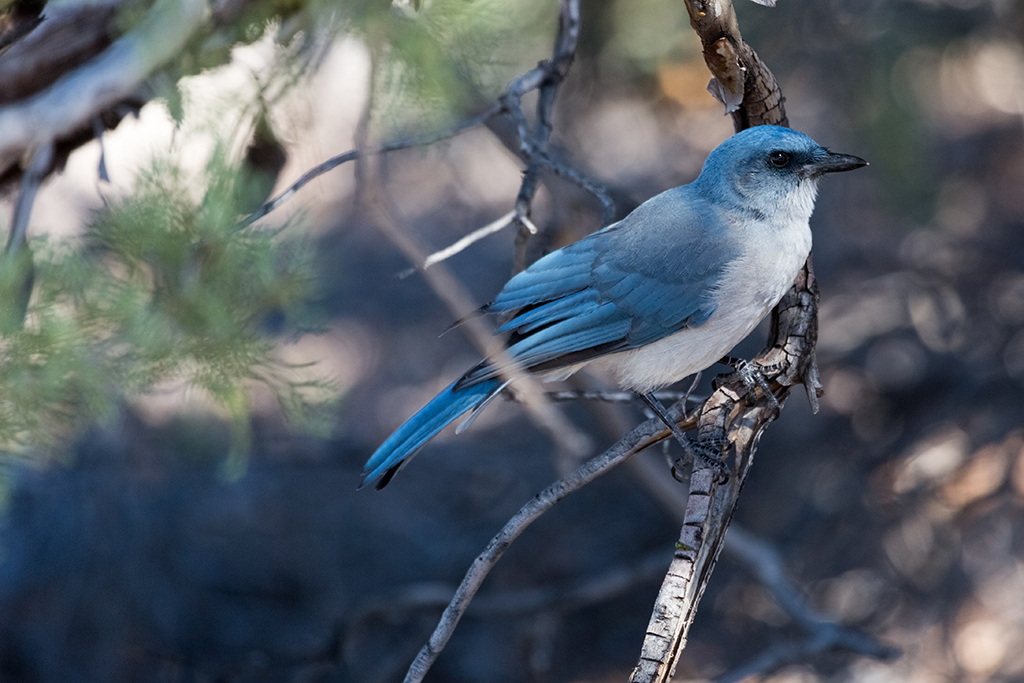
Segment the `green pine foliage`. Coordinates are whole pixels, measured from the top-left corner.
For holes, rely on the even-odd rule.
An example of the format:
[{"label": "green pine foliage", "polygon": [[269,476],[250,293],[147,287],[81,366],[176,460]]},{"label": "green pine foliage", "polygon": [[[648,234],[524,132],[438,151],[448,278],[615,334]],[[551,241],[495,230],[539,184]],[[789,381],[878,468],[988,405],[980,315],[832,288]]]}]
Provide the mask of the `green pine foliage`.
[{"label": "green pine foliage", "polygon": [[[156,160],[137,178],[131,192],[114,199],[91,217],[82,237],[74,240],[34,239],[15,254],[0,254],[0,452],[56,443],[82,426],[111,415],[133,398],[167,386],[185,387],[208,398],[230,420],[235,456],[247,451],[252,390],[257,384],[271,389],[285,415],[307,428],[328,428],[335,393],[314,367],[289,367],[275,357],[280,336],[310,330],[314,277],[308,248],[292,229],[243,226],[239,219],[262,202],[277,173],[273,167],[260,172],[225,152],[232,144],[223,144],[200,173],[185,171],[168,156]],[[199,119],[199,134],[237,141],[248,120],[254,140],[279,147],[264,118],[278,98],[306,76],[323,55],[324,35],[345,33],[366,43],[373,61],[372,116],[386,138],[408,130],[432,130],[457,120],[500,92],[511,79],[548,54],[556,6],[544,0],[508,4],[495,0],[400,0],[382,3],[365,0],[339,4],[330,0],[259,0],[247,4],[233,22],[197,36],[153,83],[182,134]],[[272,71],[259,77],[257,93],[225,92],[197,117],[198,102],[190,101],[186,77],[229,62],[232,47],[270,34],[280,50]],[[149,14],[150,2],[123,4],[117,28],[125,32]],[[240,123],[227,111],[243,111]]]},{"label": "green pine foliage", "polygon": [[137,178],[133,191],[94,214],[83,239],[72,241],[39,240],[34,243],[34,294],[23,315],[15,307],[25,268],[0,267],[0,319],[6,323],[0,342],[0,449],[10,450],[24,444],[46,444],[84,424],[103,418],[127,399],[168,383],[201,392],[231,418],[238,453],[248,449],[249,392],[255,382],[271,388],[288,416],[311,426],[332,393],[327,381],[297,379],[302,368],[290,368],[275,358],[275,338],[282,329],[294,332],[309,327],[314,280],[309,250],[288,231],[240,225],[241,207],[252,204],[243,189],[250,181],[247,172],[217,151],[203,172],[192,176],[166,159],[157,160]]}]

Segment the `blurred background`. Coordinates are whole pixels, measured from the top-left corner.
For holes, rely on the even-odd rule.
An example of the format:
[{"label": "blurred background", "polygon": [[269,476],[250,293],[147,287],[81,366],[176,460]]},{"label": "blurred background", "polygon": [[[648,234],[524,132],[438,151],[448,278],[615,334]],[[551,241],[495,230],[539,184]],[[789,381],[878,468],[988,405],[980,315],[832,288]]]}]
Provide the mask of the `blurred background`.
[{"label": "blurred background", "polygon": [[[441,433],[385,491],[356,491],[362,463],[393,428],[478,359],[479,351],[457,330],[441,335],[456,317],[418,274],[397,278],[413,264],[358,207],[358,169],[351,163],[318,178],[256,226],[302,248],[309,286],[252,316],[288,387],[319,379],[315,420],[296,419],[266,382],[243,382],[244,396],[192,378],[153,374],[153,383],[110,392],[100,411],[76,401],[5,442],[3,524],[0,536],[0,679],[12,681],[399,681],[473,558],[513,513],[568,466],[519,405],[499,400],[465,434]],[[763,439],[734,522],[774,545],[809,603],[822,613],[902,650],[891,662],[828,651],[754,679],[775,683],[1024,680],[1024,5],[1013,0],[781,0],[775,9],[736,0],[742,35],[779,79],[791,125],[832,149],[867,158],[871,167],[824,181],[813,222],[815,270],[821,286],[819,361],[825,393],[817,416],[798,390]],[[213,26],[155,81],[145,103],[97,140],[77,146],[41,187],[28,232],[37,257],[35,307],[54,263],[39,256],[55,244],[93,244],[110,210],[137,196],[157,156],[191,178],[222,150],[240,159],[257,139],[278,155],[268,180],[280,192],[316,163],[357,146],[447,128],[479,111],[552,50],[558,3],[531,0],[395,3],[252,2],[244,24]],[[456,682],[622,681],[630,674],[679,528],[673,508],[653,493],[650,476],[670,477],[660,450],[609,474],[556,506],[517,541],[492,573],[427,680]],[[732,133],[732,121],[705,89],[709,76],[682,3],[675,0],[595,0],[583,3],[581,46],[556,104],[552,142],[561,158],[611,190],[618,218],[652,195],[695,178],[707,153]],[[427,254],[512,210],[523,167],[492,130],[479,125],[444,141],[382,155],[375,163],[406,231]],[[751,572],[725,554],[709,582],[676,680],[711,681],[801,632]],[[544,183],[534,205],[534,256],[600,228],[600,203],[563,180]],[[443,263],[480,305],[489,301],[512,272],[515,231],[508,227]],[[598,454],[644,417],[635,407],[579,402],[562,406]],[[752,358],[766,338],[761,328],[733,354]],[[11,372],[0,377],[9,403],[23,396]],[[602,377],[576,378],[570,388],[602,388]],[[18,195],[16,182],[7,188],[7,216]]]}]

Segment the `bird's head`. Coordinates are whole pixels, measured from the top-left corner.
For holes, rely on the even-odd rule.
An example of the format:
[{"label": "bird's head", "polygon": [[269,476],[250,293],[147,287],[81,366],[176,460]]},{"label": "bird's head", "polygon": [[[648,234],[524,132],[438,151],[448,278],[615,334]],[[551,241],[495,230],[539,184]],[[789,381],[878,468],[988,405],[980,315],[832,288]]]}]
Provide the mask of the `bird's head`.
[{"label": "bird's head", "polygon": [[721,199],[731,199],[761,210],[773,207],[783,208],[793,201],[808,205],[812,207],[818,179],[826,173],[852,170],[867,165],[866,161],[855,156],[831,152],[804,134],[794,130],[777,126],[763,125],[741,131],[720,144],[709,156],[696,184],[710,194]]}]

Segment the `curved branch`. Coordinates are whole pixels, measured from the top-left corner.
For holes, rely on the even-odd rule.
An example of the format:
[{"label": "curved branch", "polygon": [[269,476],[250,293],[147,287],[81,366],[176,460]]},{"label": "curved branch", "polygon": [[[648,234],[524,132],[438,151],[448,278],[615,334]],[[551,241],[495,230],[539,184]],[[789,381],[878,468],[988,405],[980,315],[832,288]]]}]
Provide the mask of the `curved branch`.
[{"label": "curved branch", "polygon": [[732,114],[736,131],[757,125],[770,124],[788,126],[788,120],[784,108],[784,98],[773,75],[752,49],[742,40],[732,0],[684,0],[694,30],[701,40],[705,62],[713,75],[707,89],[726,106],[726,112]]},{"label": "curved branch", "polygon": [[[447,643],[473,597],[490,571],[511,544],[529,525],[566,496],[587,484],[649,446],[671,436],[662,421],[656,418],[642,423],[601,455],[588,461],[569,476],[552,484],[521,508],[492,540],[474,561],[441,618],[439,624],[410,667],[404,683],[420,682]],[[694,422],[683,423],[692,428]],[[677,419],[679,412],[672,414]]]},{"label": "curved branch", "polygon": [[345,163],[372,156],[414,147],[430,145],[451,138],[484,122],[503,111],[504,107],[499,103],[494,103],[482,112],[447,129],[395,140],[366,149],[354,149],[330,158],[305,172],[298,180],[241,221],[243,227],[247,226],[271,213],[290,199],[303,187],[316,178]]},{"label": "curved branch", "polygon": [[[639,660],[630,681],[667,683],[672,677],[700,599],[716,563],[743,484],[751,466],[760,436],[781,409],[793,384],[803,381],[816,410],[819,387],[814,352],[817,336],[817,287],[809,257],[793,286],[773,312],[768,348],[754,361],[760,367],[773,370],[768,376],[776,400],[762,393],[754,398],[736,373],[725,379],[698,411],[700,440],[717,440],[724,444],[723,451],[734,455],[733,477],[721,486],[698,471],[691,478],[686,514],[675,556],[655,604]],[[736,131],[760,124],[788,125],[783,99],[775,78],[741,36],[731,0],[684,0],[693,26],[701,40],[706,64],[713,75],[708,88],[733,116]]]},{"label": "curved branch", "polygon": [[[669,681],[686,642],[687,633],[724,543],[725,536],[762,433],[778,414],[776,406],[767,395],[750,396],[737,372],[725,378],[696,413],[700,440],[720,440],[724,445],[723,451],[734,455],[733,474],[727,483],[717,485],[704,470],[695,472],[691,479],[685,519],[674,559],[657,598],[638,663],[631,678],[632,683]],[[767,378],[780,408],[789,396],[792,374],[813,355],[816,332],[817,288],[808,262],[787,294],[777,308],[778,314],[773,316],[773,345],[758,356],[755,362],[763,367],[777,367]],[[782,365],[772,366],[780,358]]]},{"label": "curved branch", "polygon": [[91,129],[93,119],[100,113],[131,97],[145,80],[180,52],[205,19],[207,6],[206,0],[158,0],[144,20],[138,26],[85,65],[61,78],[44,90],[24,100],[0,108],[0,175],[18,162],[27,151],[43,144],[71,137],[84,128]]}]

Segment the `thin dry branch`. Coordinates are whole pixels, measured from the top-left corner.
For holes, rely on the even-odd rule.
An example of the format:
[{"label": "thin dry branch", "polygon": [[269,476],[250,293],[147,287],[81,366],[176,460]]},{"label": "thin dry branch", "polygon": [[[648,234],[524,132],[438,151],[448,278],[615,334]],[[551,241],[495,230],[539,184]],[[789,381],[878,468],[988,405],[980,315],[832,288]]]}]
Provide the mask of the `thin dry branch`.
[{"label": "thin dry branch", "polygon": [[[533,90],[546,87],[549,81],[555,78],[559,83],[572,59],[556,58],[550,62],[546,61],[513,81],[497,101],[478,114],[448,129],[399,139],[364,149],[357,148],[335,156],[310,169],[291,185],[241,221],[241,226],[246,226],[264,217],[288,201],[303,187],[316,178],[345,163],[385,153],[421,146],[427,146],[455,136],[480,124],[488,124],[500,114],[509,114],[517,124],[518,137],[516,150],[528,165],[527,176],[531,164],[571,181],[596,197],[602,204],[605,224],[614,216],[614,203],[607,189],[575,169],[555,159],[543,148],[550,133],[544,125],[540,127],[545,143],[539,146],[529,129],[519,103],[524,95]],[[536,233],[537,229],[517,198],[515,219],[531,233]],[[546,108],[543,120],[550,122],[550,111]],[[531,200],[536,186],[530,194]]]},{"label": "thin dry branch", "polygon": [[[507,380],[515,380],[516,390],[536,424],[564,451],[577,455],[584,453],[590,448],[590,440],[568,421],[562,413],[547,400],[537,381],[525,372],[510,358],[501,342],[480,319],[468,315],[476,308],[463,288],[447,269],[440,266],[423,271],[428,284],[446,305],[456,318],[463,320],[463,329],[485,357],[492,359],[502,368],[501,376]],[[385,191],[376,169],[364,167],[360,175],[359,192],[361,204],[376,226],[414,263],[423,263],[427,257],[405,228]]]},{"label": "thin dry branch", "polygon": [[357,148],[335,156],[306,171],[299,179],[275,197],[268,201],[256,211],[242,220],[242,227],[247,226],[274,211],[290,199],[303,187],[316,178],[345,163],[372,156],[415,147],[426,146],[451,138],[482,123],[505,110],[501,103],[494,103],[478,114],[463,121],[450,128],[391,141],[373,147],[362,149]]},{"label": "thin dry branch", "polygon": [[[721,440],[725,451],[733,455],[733,475],[726,484],[718,485],[694,474],[691,479],[686,519],[682,528],[675,558],[657,599],[639,660],[631,681],[669,681],[686,642],[686,635],[696,613],[697,606],[722,548],[726,532],[761,435],[778,413],[772,401],[765,395],[750,396],[735,372],[723,381],[698,411],[698,431],[700,440]],[[807,335],[809,317],[816,316],[817,289],[808,263],[779,306],[770,347],[754,361],[765,367],[771,367],[769,359],[777,357],[776,349],[785,349],[793,356],[788,360],[795,364],[812,353],[816,335]],[[790,369],[786,364],[767,376],[779,404],[783,405],[789,394],[789,387],[783,384]]]},{"label": "thin dry branch", "polygon": [[[666,683],[673,675],[700,600],[718,558],[738,497],[750,468],[760,435],[779,414],[774,401],[764,393],[752,398],[735,372],[722,383],[698,411],[699,439],[723,442],[723,452],[733,455],[733,477],[720,486],[697,470],[691,478],[686,514],[675,557],[658,596],[637,666],[630,679],[636,683]],[[709,90],[725,104],[737,131],[758,124],[787,125],[782,96],[774,77],[741,37],[731,0],[684,0],[693,26],[701,40],[706,64],[713,75]],[[809,394],[817,396],[814,350],[817,336],[817,289],[809,257],[792,288],[772,313],[773,326],[767,349],[755,361],[759,366],[774,369],[767,376],[780,408],[784,404],[793,383],[807,381]]]},{"label": "thin dry branch", "polygon": [[[546,151],[553,127],[552,117],[555,100],[562,81],[568,73],[578,47],[580,31],[580,13],[578,0],[561,0],[558,31],[550,64],[551,77],[540,87],[536,108],[536,130],[533,135],[534,147],[539,151]],[[515,204],[515,214],[521,226],[515,243],[515,253],[513,261],[513,273],[518,272],[526,268],[526,246],[531,234],[536,234],[536,229],[530,230],[532,203],[540,182],[542,169],[535,159],[524,149],[528,163]],[[525,120],[518,108],[517,123],[521,142],[527,139]],[[518,99],[513,102],[517,108]]]},{"label": "thin dry branch", "polygon": [[[515,219],[530,233],[536,233],[537,229],[530,220],[529,206],[535,193],[542,169],[568,179],[592,194],[602,203],[606,224],[614,213],[614,203],[606,189],[577,170],[553,158],[546,150],[552,127],[551,118],[559,86],[566,76],[574,58],[579,39],[579,0],[561,0],[558,32],[551,60],[542,61],[538,66],[512,81],[499,98],[480,113],[448,129],[400,139],[365,149],[355,149],[333,157],[304,173],[297,181],[243,220],[243,225],[248,225],[275,210],[295,195],[297,191],[317,177],[347,162],[398,150],[434,144],[481,124],[487,123],[500,114],[509,114],[516,123],[518,135],[518,150],[527,167],[514,210]],[[534,90],[539,90],[537,110],[537,130],[532,133],[520,106],[521,98]]]},{"label": "thin dry branch", "polygon": [[[577,490],[649,446],[672,436],[660,419],[651,419],[641,424],[601,455],[588,461],[569,476],[554,483],[532,499],[508,522],[474,561],[441,618],[439,624],[410,667],[404,683],[413,683],[421,681],[450,638],[473,597],[490,571],[514,540],[533,522],[567,495]],[[672,412],[674,418],[680,418],[679,412]],[[679,411],[677,403],[671,410]],[[692,428],[692,423],[682,422]]]},{"label": "thin dry branch", "polygon": [[501,99],[506,111],[510,114],[517,126],[519,145],[518,153],[528,163],[535,162],[551,173],[569,180],[598,198],[602,205],[602,213],[603,224],[608,224],[614,215],[614,200],[604,187],[578,170],[560,162],[551,156],[549,152],[537,146],[529,132],[529,127],[520,105],[522,95],[530,91],[525,88],[534,81],[525,76],[515,82]]},{"label": "thin dry branch", "polygon": [[[801,590],[788,574],[781,553],[767,541],[756,536],[738,525],[732,524],[722,552],[745,566],[772,595],[778,604],[805,633],[805,637],[795,642],[778,643],[768,648],[750,661],[719,678],[716,683],[735,682],[754,674],[766,675],[786,664],[801,660],[825,649],[838,649],[873,657],[887,659],[898,654],[896,650],[883,645],[872,637],[841,625],[824,617],[808,604]],[[664,470],[652,460],[639,458],[631,460],[629,465],[639,481],[681,525],[687,515],[687,501],[680,494],[680,486],[664,476]]]},{"label": "thin dry branch", "polygon": [[[517,134],[518,153],[527,166],[515,206],[517,218],[525,224],[530,219],[531,205],[544,170],[570,180],[598,198],[602,205],[604,225],[610,222],[614,214],[614,202],[606,189],[576,169],[559,162],[550,155],[547,148],[553,126],[552,119],[555,101],[561,84],[567,75],[574,60],[580,37],[580,13],[579,0],[560,0],[559,25],[551,60],[541,62],[538,66],[512,82],[500,99],[515,125]],[[521,106],[521,99],[527,93],[535,89],[539,90],[536,108],[536,129],[532,132]],[[525,267],[525,234],[521,233],[516,245],[515,272]]]},{"label": "thin dry branch", "polygon": [[435,264],[443,261],[461,252],[481,239],[505,228],[513,223],[515,219],[515,211],[510,211],[499,218],[477,229],[448,246],[427,256],[417,267],[413,267],[399,273],[398,278],[403,279],[413,274],[419,270],[424,270]]}]

